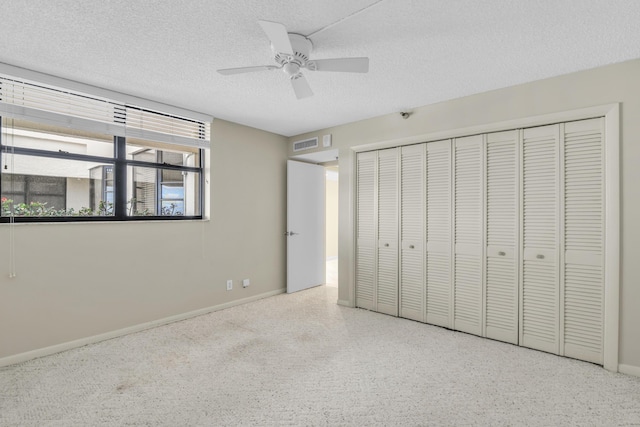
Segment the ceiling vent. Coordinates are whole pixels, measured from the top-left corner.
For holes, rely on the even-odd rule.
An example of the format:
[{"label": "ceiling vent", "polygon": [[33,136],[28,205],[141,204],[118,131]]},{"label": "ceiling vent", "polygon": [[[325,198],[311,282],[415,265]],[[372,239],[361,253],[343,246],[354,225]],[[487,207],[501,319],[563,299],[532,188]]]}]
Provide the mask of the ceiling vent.
[{"label": "ceiling vent", "polygon": [[293,151],[295,152],[309,149],[318,147],[318,137],[308,139],[299,141],[293,143]]}]

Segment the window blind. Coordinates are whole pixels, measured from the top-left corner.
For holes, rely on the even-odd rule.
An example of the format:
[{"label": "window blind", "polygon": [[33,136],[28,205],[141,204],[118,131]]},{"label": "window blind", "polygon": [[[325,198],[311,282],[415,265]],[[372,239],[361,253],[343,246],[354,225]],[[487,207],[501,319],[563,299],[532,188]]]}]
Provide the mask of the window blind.
[{"label": "window blind", "polygon": [[175,114],[167,113],[120,101],[14,77],[0,74],[0,115],[90,131],[170,143],[172,144],[210,148],[210,122],[196,118],[183,117]]}]

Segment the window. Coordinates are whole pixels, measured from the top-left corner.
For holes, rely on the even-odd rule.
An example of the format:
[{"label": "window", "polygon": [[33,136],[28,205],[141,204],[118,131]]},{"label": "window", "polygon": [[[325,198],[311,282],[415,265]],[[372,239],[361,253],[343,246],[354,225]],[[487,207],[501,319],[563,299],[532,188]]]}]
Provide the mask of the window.
[{"label": "window", "polygon": [[[28,71],[29,76],[41,77],[46,84],[0,74],[0,194],[1,198],[0,222],[17,221],[65,221],[163,219],[201,219],[202,215],[204,169],[203,164],[204,150],[209,148],[210,116],[73,83],[74,88],[86,88],[88,92],[78,92],[49,84],[66,81]],[[18,70],[0,63],[0,72]],[[157,107],[166,108],[165,112],[157,111]]]},{"label": "window", "polygon": [[13,174],[6,179],[2,181],[2,197],[10,199],[16,204],[21,205],[37,205],[43,207],[47,205],[61,209],[66,209],[66,179],[61,177]]},{"label": "window", "polygon": [[[176,146],[131,138],[85,132],[71,132],[64,128],[21,120],[3,118],[1,122],[0,155],[2,166],[0,177],[2,204],[0,219],[5,222],[11,217],[18,221],[60,221],[100,219],[104,220],[201,218],[202,149]],[[117,197],[120,190],[125,197]]]},{"label": "window", "polygon": [[138,162],[147,162],[144,166],[133,166],[128,184],[133,195],[132,212],[145,213],[150,215],[173,216],[192,216],[201,214],[200,205],[195,195],[199,193],[202,176],[201,172],[193,168],[200,163],[200,150],[183,147],[180,151],[162,144],[132,139],[127,144],[128,158]]},{"label": "window", "polygon": [[110,165],[106,167],[105,165],[92,167],[89,172],[90,176],[90,206],[93,211],[99,210],[100,202],[110,204],[114,203],[114,192],[115,187],[114,182],[114,167]]}]

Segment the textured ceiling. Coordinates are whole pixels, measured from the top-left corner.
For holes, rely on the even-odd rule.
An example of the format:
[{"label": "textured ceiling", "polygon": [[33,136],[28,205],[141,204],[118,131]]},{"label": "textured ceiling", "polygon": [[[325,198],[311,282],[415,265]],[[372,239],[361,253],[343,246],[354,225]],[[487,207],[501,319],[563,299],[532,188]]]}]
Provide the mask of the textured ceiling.
[{"label": "textured ceiling", "polygon": [[[640,57],[640,0],[348,0],[182,0],[0,0],[2,23],[0,27],[0,62],[22,67],[202,112],[220,118],[289,136],[512,85]],[[273,64],[269,43],[257,20],[280,21],[289,31],[308,35],[323,29],[311,38],[314,44],[313,59],[368,55],[371,71],[367,74],[305,72],[315,96],[297,101],[285,75],[280,70],[223,77],[215,71],[220,68]]]}]

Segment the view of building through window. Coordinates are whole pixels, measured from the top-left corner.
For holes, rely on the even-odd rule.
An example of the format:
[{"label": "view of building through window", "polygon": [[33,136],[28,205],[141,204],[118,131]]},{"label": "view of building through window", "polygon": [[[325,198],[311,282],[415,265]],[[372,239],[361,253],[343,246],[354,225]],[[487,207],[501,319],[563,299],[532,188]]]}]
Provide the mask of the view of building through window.
[{"label": "view of building through window", "polygon": [[[98,134],[39,124],[21,120],[3,118],[0,142],[1,175],[1,216],[22,218],[37,217],[60,217],[71,218],[94,217],[168,217],[201,217],[201,149]],[[118,199],[118,189],[127,195]],[[117,208],[119,201],[126,207]]]}]

